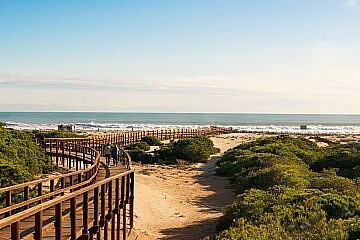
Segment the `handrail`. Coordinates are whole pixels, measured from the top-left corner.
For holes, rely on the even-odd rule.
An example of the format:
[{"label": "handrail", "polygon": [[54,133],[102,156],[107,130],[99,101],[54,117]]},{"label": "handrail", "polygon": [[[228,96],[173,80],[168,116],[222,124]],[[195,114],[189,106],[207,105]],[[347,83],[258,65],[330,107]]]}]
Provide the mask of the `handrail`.
[{"label": "handrail", "polygon": [[6,213],[10,211],[13,211],[22,207],[41,201],[41,202],[46,199],[49,199],[55,196],[63,194],[67,192],[71,192],[72,190],[80,188],[87,185],[93,181],[96,176],[97,175],[93,175],[87,180],[79,183],[75,185],[71,185],[71,186],[54,191],[49,193],[32,198],[24,202],[22,202],[3,208],[0,209],[0,214]]},{"label": "handrail", "polygon": [[130,170],[119,174],[105,179],[95,183],[91,185],[74,192],[65,195],[51,200],[38,205],[31,208],[26,211],[20,212],[11,216],[7,218],[3,219],[0,220],[0,228],[2,228],[11,224],[14,222],[22,220],[29,217],[33,215],[39,211],[45,210],[61,202],[63,202],[77,196],[89,191],[97,187],[99,187],[119,178],[120,177],[128,175],[130,173],[135,172],[132,170]]},{"label": "handrail", "polygon": [[[82,161],[83,165],[86,169],[70,173],[62,174],[56,176],[52,176],[42,179],[7,187],[0,189],[0,193],[6,193],[5,199],[6,197],[5,207],[0,208],[0,214],[5,214],[5,217],[9,217],[14,212],[25,210],[29,209],[33,204],[38,204],[53,198],[59,195],[63,195],[68,191],[72,191],[89,184],[95,179],[99,168],[100,156],[98,152],[86,147],[76,145],[71,143],[59,145],[56,141],[56,146],[60,148],[61,152],[58,157],[57,166],[59,165],[59,156],[63,163],[65,158],[76,161],[76,166],[78,166],[78,161]],[[23,193],[23,201],[14,204],[12,201],[12,195]],[[50,193],[44,192],[44,183],[49,183]],[[35,197],[30,197],[30,188],[37,192],[36,193]],[[82,158],[73,150],[81,150]],[[86,167],[86,163],[91,163],[90,167]],[[51,151],[46,154],[52,155]],[[66,150],[67,154],[63,154]],[[67,183],[70,185],[67,187]],[[57,181],[57,184],[54,182]]]},{"label": "handrail", "polygon": [[[0,188],[0,193],[5,192],[10,190],[14,190],[20,188],[31,185],[36,185],[36,184],[58,179],[62,177],[67,177],[77,175],[77,174],[86,172],[90,170],[95,167],[95,165],[91,165],[91,166],[84,170],[79,170],[76,172],[67,173],[59,175],[55,175],[49,176],[45,178],[40,179],[22,183],[11,186]],[[73,157],[75,157],[74,155]]]}]

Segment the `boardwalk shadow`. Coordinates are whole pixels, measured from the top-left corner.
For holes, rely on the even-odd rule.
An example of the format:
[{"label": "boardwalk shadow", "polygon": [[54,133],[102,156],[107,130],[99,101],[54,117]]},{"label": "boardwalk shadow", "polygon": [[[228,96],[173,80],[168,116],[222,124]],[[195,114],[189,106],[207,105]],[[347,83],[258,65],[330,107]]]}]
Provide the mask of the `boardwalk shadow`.
[{"label": "boardwalk shadow", "polygon": [[[198,208],[199,215],[203,214],[214,213],[214,216],[220,216],[223,212],[224,207],[229,204],[234,200],[234,194],[231,186],[227,178],[219,176],[215,174],[215,163],[221,156],[212,156],[211,161],[205,164],[199,165],[199,167],[203,172],[197,176],[196,182],[204,186],[209,191],[214,193],[205,197],[200,197],[191,202]],[[196,222],[193,224],[185,227],[164,229],[161,232],[165,237],[159,239],[168,240],[185,240],[200,239],[207,236],[213,236],[219,219],[218,217],[214,217],[205,220]]]},{"label": "boardwalk shadow", "polygon": [[212,219],[210,220],[209,220],[198,222],[190,226],[186,226],[181,228],[172,228],[161,231],[162,235],[163,234],[167,236],[161,238],[159,239],[166,240],[198,240],[209,235],[209,233],[213,232],[215,228],[218,221],[218,219]]}]

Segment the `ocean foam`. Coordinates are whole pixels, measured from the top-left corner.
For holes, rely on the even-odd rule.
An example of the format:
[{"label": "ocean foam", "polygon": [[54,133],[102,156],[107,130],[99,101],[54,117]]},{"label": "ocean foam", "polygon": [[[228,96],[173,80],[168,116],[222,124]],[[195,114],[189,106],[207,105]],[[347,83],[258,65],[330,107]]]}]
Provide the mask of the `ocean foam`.
[{"label": "ocean foam", "polygon": [[[234,126],[216,125],[219,127],[230,128],[244,132],[262,132],[266,133],[269,132],[273,133],[296,134],[360,134],[360,126],[339,126],[317,125],[308,125],[306,130],[301,130],[299,126],[288,126],[266,125],[232,125]],[[167,124],[135,123],[100,123],[91,121],[93,122],[81,123],[72,124],[75,126],[75,130],[80,131],[113,131],[136,130],[146,130],[169,129],[176,129],[181,128],[194,129],[206,127],[210,125],[205,125],[197,124],[199,125],[179,124]],[[11,128],[21,130],[54,130],[58,128],[58,124],[32,124],[26,123],[6,122],[8,128]]]}]

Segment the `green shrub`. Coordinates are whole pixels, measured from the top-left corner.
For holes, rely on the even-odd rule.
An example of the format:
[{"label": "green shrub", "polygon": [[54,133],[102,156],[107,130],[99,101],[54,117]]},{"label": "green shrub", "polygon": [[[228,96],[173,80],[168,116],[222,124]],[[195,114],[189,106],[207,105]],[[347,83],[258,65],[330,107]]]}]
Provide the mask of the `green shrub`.
[{"label": "green shrub", "polygon": [[[240,194],[236,199],[233,204],[226,208],[225,214],[218,226],[219,233],[215,239],[357,239],[360,235],[360,196],[358,172],[360,167],[360,144],[356,143],[320,148],[314,143],[302,138],[295,138],[287,136],[281,136],[261,139],[240,145],[226,152],[222,158],[216,164],[216,171],[220,174],[229,176]],[[356,181],[346,177],[352,174]]]},{"label": "green shrub", "polygon": [[177,141],[171,142],[169,146],[165,148],[166,154],[169,159],[173,161],[177,159],[181,159],[192,163],[197,162],[204,162],[209,159],[211,154],[215,154],[218,150],[214,147],[213,143],[209,138],[205,137],[196,137],[192,138],[181,139]]},{"label": "green shrub", "polygon": [[145,136],[141,138],[141,142],[144,142],[151,146],[160,146],[164,144],[161,141],[161,140],[154,136]]},{"label": "green shrub", "polygon": [[139,149],[146,151],[150,150],[150,145],[145,142],[136,142],[131,144],[130,144],[125,147],[126,150],[130,150],[138,148]]},{"label": "green shrub", "polygon": [[131,148],[133,149],[129,150],[130,158],[131,156],[132,161],[139,162],[147,164],[155,163],[156,161],[156,160],[151,154],[147,153],[143,150],[138,148]]},{"label": "green shrub", "polygon": [[324,171],[321,173],[314,174],[314,177],[310,179],[310,188],[319,189],[327,192],[334,193],[339,193],[354,196],[360,193],[357,184],[352,180],[344,177],[338,176],[336,170],[334,169],[333,169],[322,170]]},{"label": "green shrub", "polygon": [[176,163],[176,155],[175,157],[172,151],[172,146],[171,148],[172,143],[169,144],[165,145],[164,145],[158,150],[155,153],[156,158],[163,161],[164,163],[168,164],[172,164]]},{"label": "green shrub", "polygon": [[319,159],[311,164],[311,168],[315,171],[320,172],[324,169],[334,168],[337,169],[337,174],[344,177],[354,179],[360,177],[360,142],[352,142],[352,143],[336,145],[335,147],[327,148],[325,154],[324,158]]},{"label": "green shrub", "polygon": [[257,190],[250,190],[238,196],[232,205],[227,208],[224,216],[220,222],[219,226],[219,230],[223,230],[215,239],[267,239],[270,237],[272,239],[347,239],[351,228],[354,233],[359,229],[354,226],[354,219],[358,219],[359,215],[359,199],[337,194],[329,194],[316,190],[298,190],[277,187],[272,188],[267,191]]},{"label": "green shrub", "polygon": [[276,164],[272,166],[267,168],[262,168],[256,171],[251,171],[244,176],[239,176],[235,179],[235,183],[238,188],[238,192],[243,192],[248,189],[255,188],[265,190],[278,185],[300,189],[304,189],[309,185],[308,178],[310,174],[308,170],[301,165],[297,165],[293,164],[292,165],[286,164]]},{"label": "green shrub", "polygon": [[4,128],[0,128],[0,187],[3,187],[28,181],[33,179],[35,175],[48,172],[52,170],[52,165],[50,159],[47,157],[42,149],[36,145],[31,136],[22,131],[12,130]]},{"label": "green shrub", "polygon": [[45,131],[33,130],[31,133],[33,134],[35,138],[37,138],[41,139],[45,137],[46,138],[84,138],[88,136],[85,134],[81,134],[69,132],[65,132],[56,130],[50,131]]}]

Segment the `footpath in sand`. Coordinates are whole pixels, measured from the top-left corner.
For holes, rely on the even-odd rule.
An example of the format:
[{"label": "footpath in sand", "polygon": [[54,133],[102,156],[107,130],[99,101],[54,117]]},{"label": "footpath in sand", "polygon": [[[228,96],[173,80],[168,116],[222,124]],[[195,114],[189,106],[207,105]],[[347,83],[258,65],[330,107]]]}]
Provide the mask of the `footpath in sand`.
[{"label": "footpath in sand", "polygon": [[234,199],[234,194],[227,178],[215,175],[214,169],[216,160],[220,157],[223,152],[243,142],[252,140],[264,135],[261,134],[254,134],[239,133],[235,134],[226,134],[211,138],[216,146],[222,151],[219,155],[212,156],[211,161],[205,164],[199,164],[181,167],[154,165],[134,165],[135,171],[135,205],[134,232],[135,239],[141,240],[164,239],[183,240],[200,239],[203,237],[213,235],[218,220],[223,212],[224,206],[231,203]]}]

